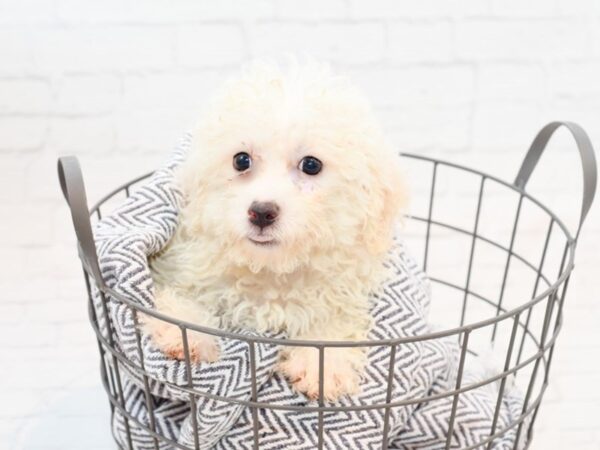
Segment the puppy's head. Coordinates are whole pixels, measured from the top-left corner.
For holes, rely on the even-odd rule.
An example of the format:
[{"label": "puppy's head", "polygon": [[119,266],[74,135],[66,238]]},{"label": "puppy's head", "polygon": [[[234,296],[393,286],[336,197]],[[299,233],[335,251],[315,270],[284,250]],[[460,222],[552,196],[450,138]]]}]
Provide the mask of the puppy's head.
[{"label": "puppy's head", "polygon": [[210,107],[195,135],[192,151],[182,169],[181,180],[188,202],[182,216],[189,233],[208,236],[226,250],[225,255],[238,265],[245,265],[256,271],[264,268],[280,273],[291,271],[303,264],[316,264],[337,249],[355,250],[377,255],[387,249],[395,220],[405,198],[405,191],[398,165],[399,159],[384,138],[365,99],[343,78],[332,75],[326,67],[314,64],[285,70],[266,64],[254,64],[241,77],[228,83]]}]

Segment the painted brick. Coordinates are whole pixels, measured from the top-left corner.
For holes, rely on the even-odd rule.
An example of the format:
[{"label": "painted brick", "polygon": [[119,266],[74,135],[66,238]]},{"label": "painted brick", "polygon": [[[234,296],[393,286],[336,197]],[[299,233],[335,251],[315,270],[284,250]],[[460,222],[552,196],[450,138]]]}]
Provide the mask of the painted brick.
[{"label": "painted brick", "polygon": [[422,1],[414,0],[406,1],[402,3],[402,7],[399,8],[397,3],[393,0],[377,0],[366,2],[358,0],[352,0],[351,5],[352,12],[354,16],[364,18],[388,18],[393,17],[416,18],[446,17],[451,15],[453,10],[453,1],[441,2],[433,0],[426,0]]},{"label": "painted brick", "polygon": [[286,52],[307,53],[319,58],[342,64],[363,64],[381,61],[384,55],[385,41],[384,29],[377,23],[335,23],[313,24],[286,24],[270,22],[268,23],[259,23],[256,27],[256,32],[253,38],[252,47],[252,56],[257,57],[271,56]]},{"label": "painted brick", "polygon": [[175,3],[164,0],[147,0],[142,3],[126,0],[109,0],[101,2],[70,0],[58,0],[57,14],[60,19],[71,23],[86,23],[119,24],[132,22],[152,25],[227,20],[235,19],[244,20],[259,18],[273,18],[277,4],[271,0],[258,0],[251,2],[240,0],[222,0],[218,2],[214,2],[191,0],[179,0]]},{"label": "painted brick", "polygon": [[600,62],[584,62],[582,63],[565,63],[553,65],[548,71],[549,85],[552,86],[552,96],[560,98],[572,98],[579,101],[583,100],[598,105],[600,98],[600,86],[596,81],[600,76]]},{"label": "painted brick", "polygon": [[[181,28],[177,34],[177,61],[179,65],[186,67],[211,67],[227,64],[239,64],[243,59],[245,55],[245,47],[241,29],[238,25],[206,25],[201,27],[193,26],[188,26]],[[214,44],[218,42],[218,46]]]},{"label": "painted brick", "polygon": [[554,60],[582,58],[586,55],[586,30],[575,21],[563,20],[509,20],[503,21],[487,19],[483,20],[470,20],[463,23],[457,28],[456,43],[458,56],[465,59],[524,61]]},{"label": "painted brick", "polygon": [[40,218],[45,216],[50,217],[50,212],[53,207],[52,205],[36,204],[29,203],[20,205],[3,205],[3,218],[0,222],[0,245],[28,246],[37,245],[48,245],[52,234],[52,223],[48,220],[40,220]]},{"label": "painted brick", "polygon": [[52,99],[52,93],[50,83],[47,81],[26,79],[9,79],[7,80],[0,80],[0,113],[5,114],[19,114],[23,113],[44,114],[48,113]]},{"label": "painted brick", "polygon": [[450,61],[453,56],[453,28],[450,22],[444,21],[437,21],[435,22],[414,22],[410,23],[400,22],[393,22],[388,24],[388,53],[390,60],[397,62],[408,63]]},{"label": "painted brick", "polygon": [[205,70],[181,73],[148,74],[128,76],[124,78],[124,108],[168,108],[176,104],[180,107],[194,108],[200,111],[207,101],[215,92],[229,75],[230,70]]},{"label": "painted brick", "polygon": [[277,10],[276,16],[281,19],[292,20],[304,20],[343,19],[348,16],[348,9],[347,2],[343,0],[308,0],[300,2],[293,0],[282,0],[275,3]]},{"label": "painted brick", "polygon": [[122,94],[122,88],[120,78],[114,75],[75,75],[62,77],[57,81],[56,94],[56,100],[54,104],[53,111],[57,114],[73,116],[91,114],[102,114],[111,112],[115,110],[119,104]]},{"label": "painted brick", "polygon": [[0,75],[9,75],[20,76],[35,73],[35,68],[34,41],[30,33],[27,29],[19,28],[0,28],[0,60],[3,62],[0,65]]},{"label": "painted brick", "polygon": [[170,68],[173,62],[173,31],[165,29],[150,29],[145,27],[123,26],[117,26],[106,29],[92,27],[72,28],[57,28],[46,31],[38,30],[36,34],[36,61],[42,71],[52,73],[108,71],[118,72],[151,69]]},{"label": "painted brick", "polygon": [[[164,107],[163,108],[141,109],[135,109],[127,110],[120,114],[116,128],[116,143],[119,153],[142,152],[157,152],[164,157],[173,147],[181,134],[191,129],[198,119],[198,110],[182,108],[175,109]],[[155,126],[156,123],[162,123],[160,127]]]},{"label": "painted brick", "polygon": [[69,118],[57,117],[51,120],[48,139],[48,145],[56,152],[60,154],[71,154],[94,153],[106,154],[114,150],[115,144],[115,138],[114,127],[112,118],[106,117],[77,117]]},{"label": "painted brick", "polygon": [[47,135],[47,128],[48,126],[46,117],[31,117],[9,116],[0,117],[0,151],[18,152],[23,151],[40,149],[42,146]]},{"label": "painted brick", "polygon": [[0,0],[0,24],[12,26],[16,24],[23,25],[35,25],[52,23],[56,21],[56,7],[54,1],[26,0],[15,2],[8,0]]},{"label": "painted brick", "polygon": [[541,65],[533,64],[492,63],[480,66],[478,69],[477,78],[477,102],[494,101],[519,102],[523,101],[538,102],[542,102],[546,100],[548,95],[547,88],[546,72]]},{"label": "painted brick", "polygon": [[362,88],[374,105],[378,107],[415,108],[427,109],[428,105],[459,106],[466,106],[474,99],[475,84],[473,68],[467,65],[435,66],[411,66],[404,68],[384,68],[380,69],[363,67],[348,72],[349,77]]},{"label": "painted brick", "polygon": [[24,155],[16,153],[17,154],[0,154],[0,166],[5,176],[0,176],[0,204],[14,204],[12,203],[22,204],[27,197],[26,191],[28,188],[26,184],[24,174],[27,167],[34,155]]},{"label": "painted brick", "polygon": [[543,0],[530,0],[526,1],[512,0],[492,0],[491,5],[492,15],[501,17],[505,16],[512,17],[551,17],[556,15],[556,8],[554,4]]}]

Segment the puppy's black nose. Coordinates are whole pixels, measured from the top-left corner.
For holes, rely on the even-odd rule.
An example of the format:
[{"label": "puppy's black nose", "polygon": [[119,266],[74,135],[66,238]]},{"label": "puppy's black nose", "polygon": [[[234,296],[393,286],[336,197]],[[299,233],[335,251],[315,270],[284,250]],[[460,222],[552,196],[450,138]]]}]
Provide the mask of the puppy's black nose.
[{"label": "puppy's black nose", "polygon": [[279,209],[278,205],[272,202],[258,202],[254,201],[251,205],[248,211],[248,216],[251,223],[261,228],[261,229],[267,227],[275,222],[279,212]]}]

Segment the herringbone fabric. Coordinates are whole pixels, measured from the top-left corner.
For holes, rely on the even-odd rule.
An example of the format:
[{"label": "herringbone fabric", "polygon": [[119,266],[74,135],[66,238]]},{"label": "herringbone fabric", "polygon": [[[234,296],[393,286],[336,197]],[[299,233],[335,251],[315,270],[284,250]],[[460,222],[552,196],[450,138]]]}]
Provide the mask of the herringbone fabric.
[{"label": "herringbone fabric", "polygon": [[[249,343],[236,339],[220,339],[220,361],[192,365],[190,379],[184,362],[169,359],[153,346],[151,338],[140,331],[141,359],[132,308],[114,298],[103,299],[99,291],[94,289],[94,309],[103,337],[114,340],[114,348],[124,357],[118,368],[122,383],[117,383],[113,357],[106,356],[112,388],[120,403],[113,414],[113,433],[120,446],[134,449],[175,448],[175,443],[191,448],[241,449],[254,447],[253,411],[237,402],[250,400],[252,391]],[[453,397],[424,401],[426,397],[453,390],[456,381],[458,350],[455,336],[442,339],[408,342],[397,345],[394,364],[390,365],[391,348],[382,344],[368,348],[368,360],[359,395],[341,398],[335,405],[358,409],[324,412],[324,449],[381,449],[386,411],[381,405],[386,403],[388,373],[393,370],[393,386],[390,397],[392,403],[403,403],[388,410],[390,449],[439,449],[445,446]],[[173,183],[174,171],[183,159],[192,137],[188,134],[182,141],[171,161],[134,192],[120,207],[98,223],[95,232],[101,269],[106,285],[133,303],[152,308],[153,288],[146,257],[162,249],[175,230],[182,196]],[[313,449],[317,446],[319,418],[316,412],[305,409],[318,404],[292,390],[288,382],[274,371],[279,349],[277,345],[256,343],[257,401],[272,406],[256,410],[260,449]],[[397,240],[386,258],[387,276],[379,291],[371,295],[371,313],[374,320],[368,339],[410,338],[431,332],[427,317],[430,296],[428,280]],[[475,445],[490,434],[498,393],[496,384],[487,384],[459,395],[452,435],[452,449]],[[521,396],[513,388],[500,400],[497,432],[519,416],[522,405]],[[463,386],[483,380],[486,372],[474,363],[465,368]],[[514,427],[493,441],[496,449],[513,448],[515,431]],[[253,333],[246,330],[231,330],[251,337]],[[368,405],[375,407],[361,410],[357,407]],[[148,383],[148,396],[143,388]],[[126,419],[120,408],[131,418]]]}]

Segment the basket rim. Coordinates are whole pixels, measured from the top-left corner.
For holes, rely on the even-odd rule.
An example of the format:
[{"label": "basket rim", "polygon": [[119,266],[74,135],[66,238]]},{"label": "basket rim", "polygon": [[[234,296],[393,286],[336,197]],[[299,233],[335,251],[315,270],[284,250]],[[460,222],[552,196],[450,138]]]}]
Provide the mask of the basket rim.
[{"label": "basket rim", "polygon": [[[564,234],[566,241],[560,273],[556,280],[543,291],[524,303],[495,316],[449,329],[444,329],[414,336],[383,339],[371,339],[351,341],[343,340],[324,340],[290,339],[283,337],[273,337],[262,335],[252,335],[203,326],[168,316],[131,300],[103,283],[98,283],[80,249],[79,254],[85,271],[94,281],[95,286],[104,294],[114,298],[136,311],[177,326],[184,332],[189,330],[203,333],[218,337],[261,344],[324,348],[331,347],[370,347],[413,343],[426,340],[443,338],[454,335],[461,335],[514,317],[557,292],[559,287],[570,275],[574,267],[574,261],[577,239],[573,237],[563,222],[547,206],[520,187],[482,171],[441,159],[409,153],[400,152],[398,156],[429,162],[435,166],[441,165],[468,172],[493,181],[510,189],[532,202],[540,208],[557,224]],[[128,190],[130,186],[152,176],[156,172],[152,171],[137,177],[121,185],[99,199],[89,210],[89,215],[98,214],[102,204],[123,190]],[[509,249],[501,248],[506,252],[516,256]],[[415,220],[416,216],[406,216]],[[473,295],[471,291],[460,289]]]}]

